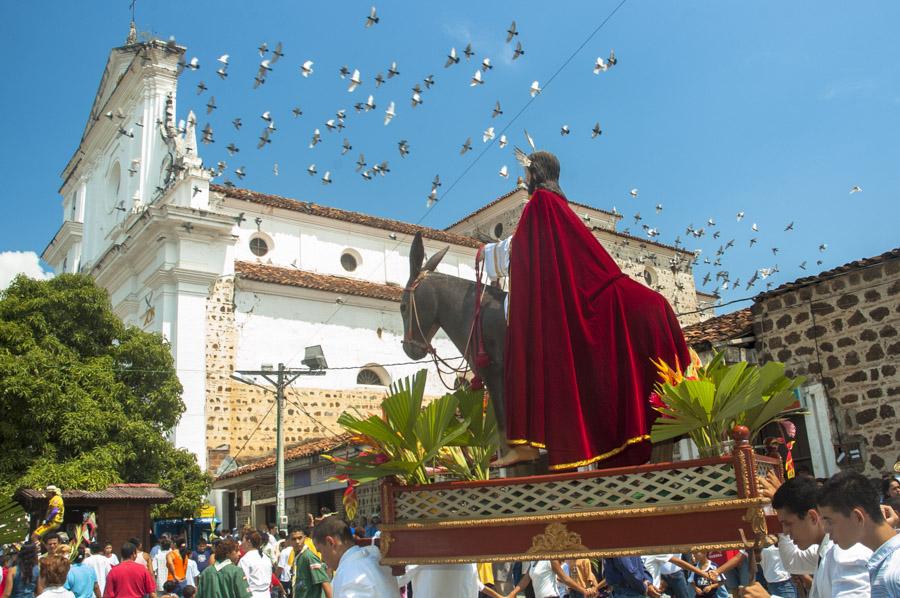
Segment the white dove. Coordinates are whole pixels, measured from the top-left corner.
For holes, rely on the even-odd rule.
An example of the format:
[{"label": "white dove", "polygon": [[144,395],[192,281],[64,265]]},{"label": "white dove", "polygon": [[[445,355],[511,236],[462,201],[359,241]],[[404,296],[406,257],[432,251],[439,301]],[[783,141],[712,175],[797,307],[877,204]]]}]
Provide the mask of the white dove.
[{"label": "white dove", "polygon": [[494,139],[495,134],[494,131],[494,127],[490,127],[484,131],[483,136],[483,142],[485,143],[489,141],[490,140]]},{"label": "white dove", "polygon": [[597,76],[600,72],[604,72],[608,70],[608,65],[602,57],[598,57],[596,60],[595,65],[593,69],[593,73]]},{"label": "white dove", "polygon": [[499,171],[499,175],[504,178],[508,178],[508,167],[504,164]]},{"label": "white dove", "polygon": [[391,121],[395,115],[395,102],[391,101],[385,113],[384,124],[386,127]]},{"label": "white dove", "polygon": [[530,93],[531,97],[534,97],[539,94],[542,90],[537,80],[534,80],[530,87]]},{"label": "white dove", "polygon": [[355,69],[352,74],[350,80],[351,82],[348,88],[348,92],[354,92],[361,83],[360,74],[358,69]]},{"label": "white dove", "polygon": [[481,74],[481,70],[476,70],[470,82],[470,86],[474,87],[478,85],[483,85],[484,82]]},{"label": "white dove", "polygon": [[314,62],[310,60],[306,60],[301,67],[301,73],[303,77],[307,77],[313,73],[312,67]]}]

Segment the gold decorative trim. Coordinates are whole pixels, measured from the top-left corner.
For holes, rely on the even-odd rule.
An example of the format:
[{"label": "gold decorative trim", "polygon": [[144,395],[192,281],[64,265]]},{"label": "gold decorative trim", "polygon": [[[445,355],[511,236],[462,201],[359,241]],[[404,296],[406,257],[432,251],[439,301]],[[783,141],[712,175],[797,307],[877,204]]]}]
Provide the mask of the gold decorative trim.
[{"label": "gold decorative trim", "polygon": [[383,531],[379,537],[379,548],[382,558],[385,558],[389,552],[390,546],[394,541],[392,534],[388,531]]},{"label": "gold decorative trim", "polygon": [[466,528],[480,525],[499,526],[510,526],[522,524],[569,522],[584,520],[600,520],[624,518],[662,516],[684,513],[707,512],[746,508],[760,507],[769,503],[768,499],[757,497],[758,498],[728,499],[669,505],[609,509],[538,515],[526,515],[488,518],[454,519],[435,521],[382,524],[381,529],[388,531],[420,531],[440,529]]},{"label": "gold decorative trim", "polygon": [[579,550],[588,550],[581,542],[581,535],[575,532],[570,532],[564,523],[550,523],[545,529],[544,533],[535,535],[532,539],[532,545],[527,552],[527,554],[536,554],[541,555],[547,553],[554,553],[562,551]]},{"label": "gold decorative trim", "polygon": [[[572,469],[589,465],[612,457],[620,453],[630,446],[637,443],[650,440],[650,435],[643,435],[631,438],[621,445],[611,450],[588,459],[574,462],[558,464],[549,466],[548,470],[555,471]],[[514,439],[506,441],[509,446],[523,445],[528,445],[535,448],[548,450],[547,445],[526,439]]]},{"label": "gold decorative trim", "polygon": [[[700,550],[704,551],[741,549],[745,547],[743,541],[731,542],[653,546],[611,548],[607,549],[593,549],[587,548],[582,551],[564,551],[541,554],[541,560],[559,560],[583,558],[609,558],[621,556],[684,553]],[[506,554],[473,555],[461,557],[412,557],[408,558],[392,557],[381,559],[381,565],[430,564],[466,564],[474,562],[515,561],[530,561],[535,559],[533,554],[512,553]]]},{"label": "gold decorative trim", "polygon": [[768,531],[766,519],[763,509],[757,506],[757,507],[749,507],[743,518],[744,520],[751,524],[751,528],[756,536],[759,538],[764,537],[768,535]]}]

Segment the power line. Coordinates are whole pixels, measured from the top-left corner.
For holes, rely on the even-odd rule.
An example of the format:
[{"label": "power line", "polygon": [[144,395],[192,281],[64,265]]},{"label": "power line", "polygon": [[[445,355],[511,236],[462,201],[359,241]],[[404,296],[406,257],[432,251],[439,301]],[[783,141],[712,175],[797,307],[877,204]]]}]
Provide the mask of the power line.
[{"label": "power line", "polygon": [[[498,137],[503,135],[516,120],[527,110],[540,94],[536,94],[527,101],[524,105],[501,130],[497,138],[492,139],[475,158],[466,167],[456,178],[441,195],[438,201],[426,209],[422,216],[413,223],[418,225],[425,220],[438,203],[446,198],[456,186],[494,145]],[[543,87],[542,93],[549,87],[556,78],[569,64],[575,57],[596,35],[612,18],[628,0],[622,0],[566,59],[547,80]],[[321,327],[327,325],[343,306],[339,304],[324,322],[320,323],[308,338],[315,338]],[[384,265],[384,258],[372,272]],[[289,363],[298,356],[298,352],[285,363]],[[399,241],[392,250],[396,250],[400,245]]]}]

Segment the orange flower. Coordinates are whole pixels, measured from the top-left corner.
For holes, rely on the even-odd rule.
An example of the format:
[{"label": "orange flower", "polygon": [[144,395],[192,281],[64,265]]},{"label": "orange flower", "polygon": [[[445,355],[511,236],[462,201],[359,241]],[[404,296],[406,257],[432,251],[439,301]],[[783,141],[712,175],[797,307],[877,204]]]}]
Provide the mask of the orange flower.
[{"label": "orange flower", "polygon": [[667,363],[660,358],[658,361],[651,359],[651,363],[656,367],[661,380],[665,383],[673,386],[677,385],[683,381],[684,377],[679,368],[677,357],[676,358],[676,364],[675,368],[671,368]]}]

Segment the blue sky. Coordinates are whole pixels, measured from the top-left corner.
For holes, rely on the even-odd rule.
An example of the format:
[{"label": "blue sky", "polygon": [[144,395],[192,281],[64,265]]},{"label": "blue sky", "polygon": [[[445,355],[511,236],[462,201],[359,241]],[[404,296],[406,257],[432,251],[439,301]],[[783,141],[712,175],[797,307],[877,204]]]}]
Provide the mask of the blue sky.
[{"label": "blue sky", "polygon": [[[273,2],[137,0],[137,28],[165,39],[172,35],[201,61],[200,71],[183,73],[179,86],[178,117],[194,109],[201,127],[210,122],[217,143],[199,148],[206,163],[228,162],[227,178],[252,189],[443,228],[511,188],[519,171],[510,149],[524,145],[523,129],[528,129],[540,147],[557,153],[563,165],[562,186],[571,199],[624,213],[620,227],[644,235],[632,217],[638,212],[670,244],[679,234],[686,247],[714,257],[718,246],[734,238],[719,267],[697,265],[696,279],[723,269],[745,282],[756,269],[778,266],[781,272],[769,279],[777,284],[896,247],[900,191],[900,43],[896,35],[900,4],[893,1],[859,2],[628,1],[509,128],[510,145],[501,150],[496,144],[449,190],[482,151],[481,133],[491,125],[498,133],[528,101],[531,81],[545,82],[620,2],[377,2],[381,22],[368,30],[362,27],[370,2]],[[8,216],[0,225],[0,251],[42,251],[61,223],[59,174],[76,148],[110,48],[124,43],[129,21],[128,1],[46,2],[7,3],[0,49],[9,87],[0,99],[3,135],[0,152]],[[259,90],[251,89],[261,42],[283,42],[285,55]],[[391,174],[366,182],[353,169],[359,151],[371,162],[390,160]],[[263,111],[271,111],[278,130],[263,151],[255,148]],[[513,62],[504,31],[515,18],[526,55]],[[437,82],[415,110],[410,105],[411,87],[431,73]],[[447,69],[442,65],[451,46],[460,52],[469,41],[478,56]],[[337,73],[341,65],[360,69],[364,84],[352,94]],[[443,198],[427,213],[424,202],[435,174],[441,174]],[[323,124],[343,107],[348,111],[346,131],[328,134]],[[619,62],[614,68],[595,77],[592,63],[614,48]],[[470,78],[485,55],[494,63],[481,87],[469,87]],[[373,78],[394,60],[401,74],[376,90]],[[229,79],[215,77],[216,58],[230,53]],[[372,93],[378,108],[358,115],[352,107]],[[684,235],[686,226],[706,227],[707,236],[695,240]],[[301,78],[298,66],[307,59],[315,61],[312,77]],[[393,99],[398,116],[385,128],[384,110]],[[743,287],[723,292],[725,300],[753,295]],[[314,128],[320,128],[324,141],[312,150],[308,146]],[[458,148],[470,136],[475,150],[461,157]],[[219,108],[208,118],[204,106],[212,94]],[[408,141],[411,155],[400,159],[398,141]],[[245,165],[248,177],[238,182],[232,170]],[[505,113],[493,120],[490,112],[498,99]],[[590,129],[599,120],[604,134],[591,140]],[[354,147],[345,157],[339,152],[344,136]],[[324,187],[319,177],[329,169],[335,183]],[[233,141],[242,151],[230,158],[224,148]],[[246,125],[236,132],[229,122],[238,115]],[[210,90],[198,96],[195,88],[202,79]],[[510,179],[497,176],[502,165],[509,166]],[[319,176],[306,175],[310,163],[316,163]],[[295,119],[289,112],[298,104],[304,115]],[[572,134],[559,135],[564,123]],[[854,184],[864,191],[849,195]]]}]

